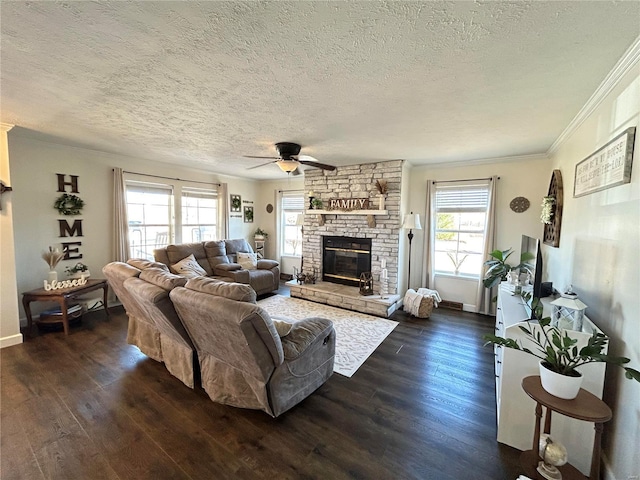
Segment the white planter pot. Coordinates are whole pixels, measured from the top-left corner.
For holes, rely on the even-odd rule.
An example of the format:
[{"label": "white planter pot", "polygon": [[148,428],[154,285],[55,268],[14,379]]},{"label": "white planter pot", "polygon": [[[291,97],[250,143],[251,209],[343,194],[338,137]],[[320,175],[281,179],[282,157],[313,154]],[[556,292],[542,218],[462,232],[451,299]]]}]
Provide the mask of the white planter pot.
[{"label": "white planter pot", "polygon": [[549,393],[554,396],[564,399],[570,400],[576,398],[582,384],[583,379],[582,375],[575,377],[563,375],[554,372],[543,366],[543,362],[540,362],[539,367],[542,387]]},{"label": "white planter pot", "polygon": [[83,277],[88,278],[90,277],[90,272],[91,271],[87,270],[83,272],[77,272],[71,275],[70,278],[73,279],[79,279]]}]

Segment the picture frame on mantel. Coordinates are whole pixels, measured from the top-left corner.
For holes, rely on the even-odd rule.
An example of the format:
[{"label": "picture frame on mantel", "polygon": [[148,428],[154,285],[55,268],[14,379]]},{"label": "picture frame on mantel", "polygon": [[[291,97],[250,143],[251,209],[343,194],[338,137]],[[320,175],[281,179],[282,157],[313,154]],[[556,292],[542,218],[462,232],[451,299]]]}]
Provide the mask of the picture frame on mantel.
[{"label": "picture frame on mantel", "polygon": [[577,164],[575,169],[574,198],[583,196],[617,186],[630,183],[634,149],[636,127],[630,127],[592,154]]}]

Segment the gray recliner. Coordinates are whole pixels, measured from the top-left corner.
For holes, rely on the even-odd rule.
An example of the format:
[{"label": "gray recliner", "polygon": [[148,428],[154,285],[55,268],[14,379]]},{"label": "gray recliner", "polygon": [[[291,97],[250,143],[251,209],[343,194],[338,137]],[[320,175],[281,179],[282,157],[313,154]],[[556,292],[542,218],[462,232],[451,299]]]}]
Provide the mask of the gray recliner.
[{"label": "gray recliner", "polygon": [[169,296],[169,291],[175,287],[184,285],[188,279],[170,273],[165,265],[140,259],[130,259],[127,263],[112,262],[103,267],[103,272],[124,307],[129,319],[127,337],[127,342],[138,347],[145,355],[157,361],[164,363],[169,372],[191,388],[194,388],[197,378],[197,362],[194,347],[175,310]]},{"label": "gray recliner", "polygon": [[280,339],[270,315],[255,303],[256,293],[246,285],[222,282],[204,277],[189,279],[184,287],[177,287],[171,291],[170,297],[197,351],[201,372],[202,386],[213,401],[238,407],[262,410],[275,418],[300,402],[323,384],[332,375],[335,355],[335,331],[331,320],[319,318],[310,318],[294,323],[289,334]]}]

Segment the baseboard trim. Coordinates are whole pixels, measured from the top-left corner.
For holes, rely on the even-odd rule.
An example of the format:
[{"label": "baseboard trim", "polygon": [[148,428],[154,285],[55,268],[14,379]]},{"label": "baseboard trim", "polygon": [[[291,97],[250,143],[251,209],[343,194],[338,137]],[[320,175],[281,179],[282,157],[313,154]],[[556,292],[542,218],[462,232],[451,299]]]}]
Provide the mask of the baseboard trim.
[{"label": "baseboard trim", "polygon": [[23,335],[21,334],[15,334],[17,335],[13,335],[6,337],[0,338],[0,348],[3,348],[12,346],[17,345],[23,343]]}]

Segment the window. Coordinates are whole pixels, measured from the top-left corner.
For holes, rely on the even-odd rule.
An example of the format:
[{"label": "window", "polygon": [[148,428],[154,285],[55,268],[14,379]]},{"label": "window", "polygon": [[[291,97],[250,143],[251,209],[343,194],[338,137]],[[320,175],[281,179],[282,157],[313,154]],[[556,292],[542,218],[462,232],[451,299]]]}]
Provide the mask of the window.
[{"label": "window", "polygon": [[142,258],[153,260],[153,250],[174,243],[186,243],[216,240],[218,223],[218,202],[216,189],[197,188],[188,186],[154,183],[135,180],[126,180],[126,197],[129,228],[129,250],[131,258]]},{"label": "window", "polygon": [[471,184],[462,182],[458,184],[435,184],[435,196],[434,200],[435,220],[434,230],[435,234],[434,249],[434,270],[438,273],[476,277],[481,276],[483,261],[483,249],[487,216],[488,198],[489,188],[487,184]]},{"label": "window", "polygon": [[181,243],[188,243],[217,240],[217,192],[205,189],[189,188],[184,187],[182,191],[181,204],[182,202],[182,236]]},{"label": "window", "polygon": [[153,250],[173,242],[173,190],[170,185],[166,185],[127,181],[126,189],[127,212],[129,227],[129,246],[131,258],[145,258],[153,261]]},{"label": "window", "polygon": [[283,192],[281,199],[281,251],[281,255],[298,256],[302,256],[302,226],[297,224],[298,215],[304,213],[305,199],[302,192]]}]

